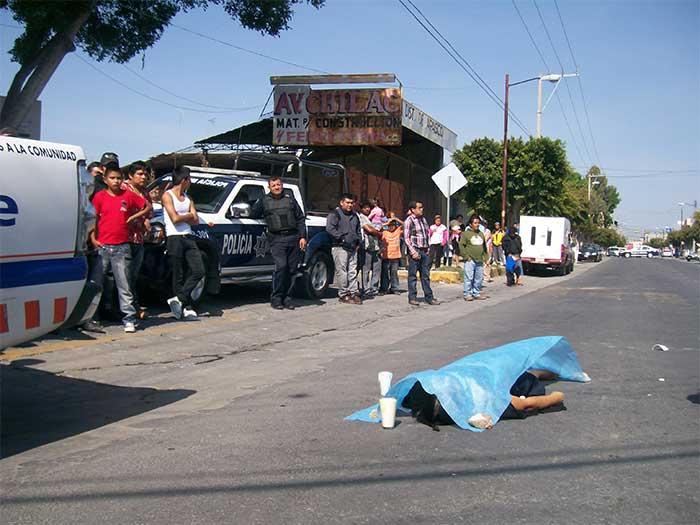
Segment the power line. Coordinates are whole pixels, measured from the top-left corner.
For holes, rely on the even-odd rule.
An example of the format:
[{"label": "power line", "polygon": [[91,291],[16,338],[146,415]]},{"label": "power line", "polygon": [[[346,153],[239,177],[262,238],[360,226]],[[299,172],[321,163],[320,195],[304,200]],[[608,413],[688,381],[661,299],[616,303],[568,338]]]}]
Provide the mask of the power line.
[{"label": "power line", "polygon": [[[447,39],[439,33],[439,32],[423,13],[409,0],[407,0],[425,20],[445,42],[444,44],[418,17],[406,4],[403,0],[397,0],[404,8],[443,49],[457,64],[461,69],[465,71],[468,75],[487,96],[502,109],[504,109],[504,103],[480,76],[467,60],[458,53]],[[518,127],[524,132],[531,136],[531,133],[517,117],[515,114],[509,111],[509,113]]]},{"label": "power line", "polygon": [[[330,72],[314,68],[282,59],[278,58],[236,45],[226,41],[207,35],[201,33],[173,23],[170,23],[170,25],[183,31],[220,44],[244,52],[276,62],[281,63],[302,69],[322,74],[331,74]],[[150,17],[155,15],[149,13]]]},{"label": "power line", "polygon": [[[600,160],[594,134],[593,133],[583,89],[581,77],[578,74],[577,79],[588,127],[594,151],[599,162]],[[553,0],[567,44],[572,60],[577,72],[580,71],[574,55],[570,40],[567,33],[560,10],[558,5],[557,0]]]},{"label": "power line", "polygon": [[142,92],[133,88],[127,84],[112,76],[98,68],[93,64],[81,56],[76,53],[76,57],[94,70],[117,84],[130,91],[152,101],[178,109],[187,111],[212,114],[213,113],[230,113],[247,111],[260,108],[262,106],[252,106],[235,110],[207,110],[188,107],[170,103]]},{"label": "power line", "polygon": [[[536,0],[531,0],[536,10],[548,40],[561,69],[562,74],[564,74],[564,66],[560,58],[552,39],[542,14],[537,4]],[[567,82],[563,82],[567,90],[578,129],[582,139],[583,146],[589,158],[593,159],[593,157],[590,153],[575,106],[573,97],[569,86]],[[600,159],[596,158],[598,164],[600,164]]]},{"label": "power line", "polygon": [[[601,170],[604,169],[607,171],[631,172],[646,173],[657,173],[661,174],[666,173],[696,173],[700,172],[700,168],[676,169],[650,169],[628,168],[612,168],[608,167],[602,168],[601,166]],[[589,167],[587,166],[582,166],[578,165],[574,167]]]},{"label": "power line", "polygon": [[[533,46],[537,52],[542,62],[546,69],[547,73],[552,72],[545,58],[529,28],[516,3],[515,0],[511,1],[528,35]],[[581,151],[570,123],[565,111],[564,106],[558,92],[555,94],[565,122],[575,148],[581,161],[586,162],[586,160]]]},{"label": "power line", "polygon": [[155,83],[149,79],[130,68],[123,63],[123,67],[128,71],[143,81],[152,86],[176,98],[205,107],[223,110],[236,111],[247,110],[248,108],[219,106],[202,103],[197,101],[177,94]]},{"label": "power line", "polygon": [[[427,23],[448,46],[462,61],[479,80],[484,87],[497,99],[502,102],[498,94],[496,94],[486,81],[482,78],[476,70],[459,52],[451,43],[437,28],[420,9],[414,4],[412,0],[406,0],[421,16]],[[510,108],[508,114],[521,125],[523,125],[519,118],[514,113]]]}]

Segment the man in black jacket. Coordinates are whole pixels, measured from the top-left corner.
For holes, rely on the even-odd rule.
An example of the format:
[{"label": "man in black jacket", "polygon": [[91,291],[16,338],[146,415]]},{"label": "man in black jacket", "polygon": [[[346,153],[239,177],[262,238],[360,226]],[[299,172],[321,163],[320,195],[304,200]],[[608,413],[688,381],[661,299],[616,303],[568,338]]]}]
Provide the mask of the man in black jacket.
[{"label": "man in black jacket", "polygon": [[259,216],[262,212],[266,222],[270,249],[275,265],[272,284],[271,305],[274,309],[295,309],[289,298],[291,283],[291,274],[296,270],[300,260],[300,250],[306,250],[306,233],[305,216],[294,196],[284,193],[283,183],[280,177],[272,177],[268,182],[269,193],[255,203],[252,212],[253,217]]},{"label": "man in black jacket", "polygon": [[354,210],[354,194],[342,194],[338,207],[327,216],[326,230],[332,241],[332,253],[336,274],[335,282],[338,288],[339,299],[340,303],[363,304],[359,293],[357,265],[358,255],[358,248],[362,239],[362,235],[359,216]]},{"label": "man in black jacket", "polygon": [[[522,250],[522,240],[518,233],[518,226],[517,224],[509,228],[507,235],[503,239],[503,248],[506,258],[510,255],[515,261],[516,268],[514,272],[507,272],[507,284],[511,285],[515,284],[522,285],[522,278],[523,270],[521,258]],[[513,274],[518,277],[516,280]]]}]

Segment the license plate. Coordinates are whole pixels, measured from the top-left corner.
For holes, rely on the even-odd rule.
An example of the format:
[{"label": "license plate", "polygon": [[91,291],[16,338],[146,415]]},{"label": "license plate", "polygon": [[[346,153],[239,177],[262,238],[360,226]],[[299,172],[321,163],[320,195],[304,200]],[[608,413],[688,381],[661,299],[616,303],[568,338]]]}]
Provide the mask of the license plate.
[{"label": "license plate", "polygon": [[535,258],[535,263],[544,263],[545,261],[545,259],[543,258]]}]

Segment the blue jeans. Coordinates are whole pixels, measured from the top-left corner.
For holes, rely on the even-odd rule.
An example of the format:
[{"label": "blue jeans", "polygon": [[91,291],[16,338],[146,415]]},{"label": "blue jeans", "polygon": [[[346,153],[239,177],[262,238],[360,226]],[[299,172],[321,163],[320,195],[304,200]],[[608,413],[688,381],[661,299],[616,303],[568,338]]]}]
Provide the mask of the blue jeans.
[{"label": "blue jeans", "polygon": [[120,308],[121,312],[124,314],[123,323],[134,322],[136,311],[134,305],[134,299],[131,291],[130,280],[130,269],[132,257],[131,247],[129,243],[114,245],[104,245],[98,250],[101,257],[103,270],[106,275],[111,269],[117,290]]},{"label": "blue jeans", "polygon": [[417,250],[420,257],[417,261],[409,255],[408,278],[408,300],[417,300],[417,273],[420,271],[421,285],[427,302],[433,300],[433,292],[430,283],[430,275],[431,259],[426,250]]},{"label": "blue jeans", "polygon": [[483,279],[484,265],[483,261],[475,261],[471,260],[464,262],[464,297],[472,296],[475,297],[479,297]]}]

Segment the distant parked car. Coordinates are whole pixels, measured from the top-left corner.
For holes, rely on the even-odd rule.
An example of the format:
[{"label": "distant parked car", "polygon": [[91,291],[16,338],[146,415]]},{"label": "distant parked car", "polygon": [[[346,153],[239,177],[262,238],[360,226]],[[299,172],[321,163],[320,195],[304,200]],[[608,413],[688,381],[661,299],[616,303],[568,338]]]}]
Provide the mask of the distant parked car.
[{"label": "distant parked car", "polygon": [[700,261],[700,255],[698,252],[694,252],[688,251],[686,258],[687,261]]},{"label": "distant parked car", "polygon": [[660,252],[659,250],[647,245],[639,245],[635,244],[630,247],[626,248],[624,252],[622,252],[622,256],[626,258],[635,257],[644,257],[651,258],[655,256],[659,256]]},{"label": "distant parked car", "polygon": [[586,261],[601,262],[603,255],[603,249],[599,245],[595,244],[584,244],[581,248],[578,255],[578,261]]},{"label": "distant parked car", "polygon": [[608,248],[607,253],[608,256],[616,257],[620,257],[622,253],[624,250],[624,248],[615,246]]},{"label": "distant parked car", "polygon": [[663,248],[661,255],[662,257],[667,258],[665,257],[672,258],[673,256],[673,251],[671,248],[667,247],[665,248]]}]

